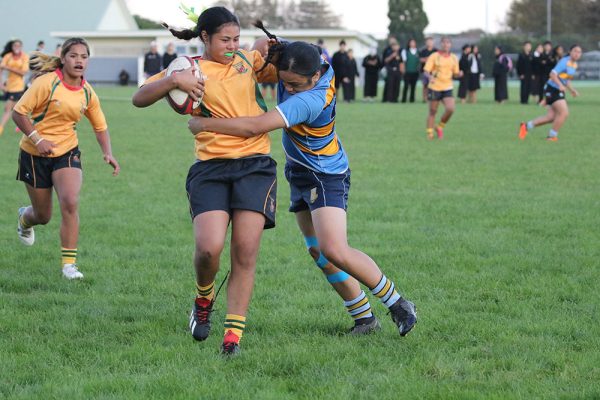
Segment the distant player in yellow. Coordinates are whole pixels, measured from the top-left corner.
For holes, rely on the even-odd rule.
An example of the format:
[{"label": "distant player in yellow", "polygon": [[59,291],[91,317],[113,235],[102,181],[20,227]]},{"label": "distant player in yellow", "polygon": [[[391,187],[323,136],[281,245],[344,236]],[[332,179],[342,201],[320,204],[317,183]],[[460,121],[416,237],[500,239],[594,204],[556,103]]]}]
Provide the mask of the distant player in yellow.
[{"label": "distant player in yellow", "polygon": [[32,205],[19,208],[17,232],[21,241],[30,246],[34,244],[34,226],[47,224],[51,220],[52,208],[52,186],[56,191],[62,216],[60,231],[62,251],[62,272],[67,279],[80,279],[84,276],[78,269],[76,263],[79,228],[79,195],[82,183],[81,155],[75,126],[84,115],[91,123],[102,151],[104,160],[114,168],[113,175],[117,175],[120,169],[117,161],[113,156],[106,121],[97,96],[91,86],[84,80],[84,74],[88,63],[89,47],[82,38],[71,38],[64,42],[60,58],[35,52],[31,59],[32,70],[43,75],[38,76],[16,105],[13,112],[13,119],[24,135],[20,143],[19,168],[16,179],[24,181]]},{"label": "distant player in yellow", "polygon": [[[0,88],[4,93],[4,99],[6,102],[4,109],[4,113],[0,121],[0,136],[3,132],[4,128],[10,117],[12,110],[23,94],[25,87],[24,75],[29,71],[29,57],[22,50],[22,42],[17,39],[8,42],[2,54],[2,59],[0,63]],[[3,81],[3,77],[6,70],[7,76],[6,81]]]},{"label": "distant player in yellow", "polygon": [[[226,238],[229,224],[231,224],[231,269],[227,289],[227,308],[221,352],[226,355],[239,353],[239,343],[245,328],[247,312],[253,291],[256,262],[263,230],[275,227],[276,195],[276,163],[270,156],[270,140],[267,130],[250,139],[207,132],[195,135],[196,162],[190,168],[186,184],[195,239],[195,265],[197,294],[190,317],[189,327],[194,339],[201,341],[208,337],[211,327],[210,317],[215,299],[214,284]],[[169,29],[176,37],[186,40],[199,37],[205,47],[202,57],[193,57],[207,80],[196,79],[190,69],[167,77],[164,71],[148,79],[133,97],[133,105],[146,108],[161,99],[172,89],[179,88],[196,99],[204,94],[200,111],[203,116],[217,118],[262,115],[267,109],[260,92],[259,83],[277,81],[275,68],[271,65],[261,71],[265,62],[259,51],[242,51],[239,44],[240,28],[238,18],[224,7],[211,7],[201,13],[194,28],[180,31]]]},{"label": "distant player in yellow", "polygon": [[424,67],[424,73],[429,81],[428,88],[429,112],[427,120],[427,138],[431,141],[434,137],[434,125],[439,103],[443,103],[445,110],[439,122],[435,128],[438,139],[443,139],[443,129],[453,114],[455,107],[455,101],[453,95],[453,79],[462,77],[463,73],[459,69],[459,65],[458,58],[450,52],[451,46],[451,40],[445,36],[441,41],[441,49],[428,57]]}]

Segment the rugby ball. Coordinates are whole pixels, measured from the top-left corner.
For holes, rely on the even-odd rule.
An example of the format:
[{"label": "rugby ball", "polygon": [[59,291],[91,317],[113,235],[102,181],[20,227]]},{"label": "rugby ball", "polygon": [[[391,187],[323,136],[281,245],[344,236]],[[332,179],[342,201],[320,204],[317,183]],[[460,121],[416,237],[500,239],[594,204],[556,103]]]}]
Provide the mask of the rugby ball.
[{"label": "rugby ball", "polygon": [[[170,91],[169,92],[166,97],[171,107],[179,114],[191,114],[193,110],[199,107],[202,99],[195,101],[185,92],[177,88]],[[166,72],[166,76],[170,76],[177,73],[180,73],[188,69],[193,68],[194,75],[199,78],[201,77],[201,72],[198,64],[191,58],[187,56],[179,56],[172,61],[167,68]]]}]

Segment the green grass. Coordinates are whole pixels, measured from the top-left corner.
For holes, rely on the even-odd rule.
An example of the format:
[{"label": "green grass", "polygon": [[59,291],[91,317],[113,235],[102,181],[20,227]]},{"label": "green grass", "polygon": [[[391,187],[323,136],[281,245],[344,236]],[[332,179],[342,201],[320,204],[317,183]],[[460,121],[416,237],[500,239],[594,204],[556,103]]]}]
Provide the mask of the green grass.
[{"label": "green grass", "polygon": [[[36,228],[36,245],[30,249],[20,245],[15,233],[17,207],[29,203],[22,183],[14,181],[18,142],[11,123],[0,140],[0,176],[3,205],[0,217],[0,399],[56,398],[343,399],[600,398],[600,261],[600,191],[598,121],[599,88],[583,87],[579,99],[569,100],[571,115],[555,144],[543,141],[547,128],[537,128],[523,143],[516,139],[517,123],[543,113],[539,107],[516,105],[517,91],[511,90],[511,103],[501,106],[492,103],[490,89],[484,89],[477,105],[459,105],[442,141],[426,142],[424,133],[425,105],[339,104],[337,128],[350,158],[353,174],[348,221],[350,244],[370,254],[418,307],[420,321],[410,336],[400,338],[381,304],[372,298],[373,309],[382,321],[383,330],[373,336],[356,338],[343,335],[351,323],[340,301],[308,257],[293,216],[287,210],[289,191],[282,173],[284,161],[277,133],[273,134],[273,155],[280,165],[278,228],[265,232],[258,265],[256,286],[240,357],[227,361],[218,354],[226,297],[218,298],[213,334],[205,343],[194,342],[186,328],[194,291],[192,258],[193,238],[184,186],[187,171],[194,157],[185,117],[177,116],[164,104],[140,111],[128,102],[132,88],[97,88],[109,122],[114,151],[122,166],[122,175],[113,179],[87,123],[79,126],[85,178],[80,207],[81,231],[79,264],[86,277],[81,283],[63,280],[59,267],[59,211],[55,203],[55,218],[46,226]],[[228,248],[223,253],[219,283],[229,266]]]}]

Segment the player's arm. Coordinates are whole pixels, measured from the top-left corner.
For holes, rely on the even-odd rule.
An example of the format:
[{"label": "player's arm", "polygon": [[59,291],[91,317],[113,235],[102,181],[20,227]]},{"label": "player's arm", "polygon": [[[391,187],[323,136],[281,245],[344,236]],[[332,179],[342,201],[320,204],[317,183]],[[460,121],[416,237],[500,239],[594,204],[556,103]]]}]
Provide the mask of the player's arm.
[{"label": "player's arm", "polygon": [[34,127],[28,115],[21,114],[14,109],[12,113],[12,118],[15,123],[19,128],[24,135],[35,145],[39,153],[43,156],[49,156],[53,154],[53,148],[57,146],[50,141],[47,140],[42,137],[41,136]]},{"label": "player's arm", "polygon": [[204,83],[202,79],[195,76],[191,68],[184,71],[167,77],[162,73],[156,75],[150,78],[147,83],[140,87],[133,97],[132,102],[134,106],[141,108],[149,106],[161,99],[171,90],[175,89],[179,89],[187,93],[195,101],[202,97],[204,92]]},{"label": "player's arm", "polygon": [[3,69],[7,71],[9,71],[16,74],[20,76],[24,76],[26,74],[27,70],[24,71],[24,70],[11,67],[7,66],[4,66]]},{"label": "player's arm", "polygon": [[276,110],[272,110],[268,112],[254,117],[222,118],[211,118],[195,117],[189,120],[188,125],[189,129],[194,135],[205,131],[218,133],[241,137],[253,137],[279,128],[283,128],[287,125],[280,113]]},{"label": "player's arm", "polygon": [[113,176],[117,176],[120,171],[120,166],[118,162],[112,154],[112,150],[109,132],[106,128],[104,131],[95,132],[96,137],[97,141],[100,146],[102,150],[103,156],[104,161],[113,167]]},{"label": "player's arm", "polygon": [[452,68],[453,68],[452,73],[453,73],[453,77],[454,79],[458,78],[462,78],[464,75],[464,73],[461,69],[460,71],[459,63],[457,59],[455,59],[455,61]]},{"label": "player's arm", "polygon": [[552,70],[550,74],[550,80],[556,84],[560,91],[565,91],[566,89],[565,85],[563,84],[559,78],[558,73],[554,70]]},{"label": "player's arm", "polygon": [[579,95],[578,91],[574,88],[573,89],[571,81],[567,81],[567,82],[565,85],[565,86],[569,91],[573,97],[577,97]]}]

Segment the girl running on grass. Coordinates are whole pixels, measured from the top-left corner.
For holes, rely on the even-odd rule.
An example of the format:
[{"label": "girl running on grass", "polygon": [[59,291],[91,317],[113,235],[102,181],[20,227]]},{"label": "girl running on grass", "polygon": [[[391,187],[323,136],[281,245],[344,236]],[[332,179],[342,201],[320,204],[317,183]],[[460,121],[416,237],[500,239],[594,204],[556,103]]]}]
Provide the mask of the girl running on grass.
[{"label": "girl running on grass", "polygon": [[[275,227],[276,195],[276,163],[270,156],[270,139],[265,130],[252,137],[244,138],[206,132],[195,137],[196,162],[190,168],[186,183],[195,238],[194,266],[196,273],[197,296],[194,302],[189,325],[193,337],[200,342],[208,338],[211,327],[210,317],[215,299],[214,284],[226,238],[228,226],[231,222],[231,269],[227,289],[227,309],[221,353],[228,355],[239,353],[239,343],[246,325],[246,317],[254,285],[256,262],[263,230]],[[266,107],[257,84],[263,82],[277,82],[274,67],[263,69],[265,62],[259,52],[239,50],[240,27],[238,18],[224,7],[212,7],[203,11],[199,17],[190,14],[197,23],[193,29],[178,30],[169,29],[175,37],[186,40],[199,37],[205,48],[201,57],[194,57],[206,80],[196,78],[190,70],[167,77],[164,71],[148,79],[133,97],[133,105],[146,108],[161,99],[172,89],[178,88],[186,92],[196,100],[203,95],[200,111],[204,116],[216,119],[236,117],[244,115],[257,116],[265,113]]]},{"label": "girl running on grass", "polygon": [[547,114],[534,119],[520,125],[519,136],[521,140],[525,139],[529,131],[535,127],[550,123],[552,126],[546,138],[549,141],[558,141],[558,132],[568,117],[569,111],[564,91],[568,90],[574,98],[580,94],[571,85],[571,81],[575,75],[577,68],[577,61],[581,58],[582,52],[582,48],[578,45],[573,45],[570,49],[569,55],[562,58],[552,70],[550,74],[550,78],[547,82],[544,88],[545,101],[548,109]]},{"label": "girl running on grass", "polygon": [[[336,95],[333,70],[330,65],[323,61],[316,46],[303,42],[295,42],[290,44],[279,44],[270,49],[276,53],[273,59],[277,66],[279,78],[277,108],[259,116],[232,118],[192,118],[189,123],[190,130],[198,137],[213,132],[246,138],[255,137],[263,132],[283,128],[283,145],[286,155],[285,174],[291,188],[291,202],[290,211],[295,213],[297,221],[311,255],[332,282],[347,281],[349,274],[368,287],[389,309],[401,336],[407,335],[417,321],[414,304],[401,297],[392,281],[387,278],[369,256],[349,246],[347,241],[346,214],[348,195],[350,184],[350,171],[347,157],[335,129],[335,115]],[[365,294],[361,291],[357,297],[348,301],[347,305],[362,305],[367,303]]]},{"label": "girl running on grass", "polygon": [[[4,109],[4,113],[0,121],[0,135],[2,135],[5,126],[11,116],[11,112],[16,104],[22,96],[25,90],[25,83],[24,76],[29,70],[29,57],[22,50],[22,42],[17,39],[8,42],[5,47],[1,55],[0,70],[0,88],[4,93],[4,99],[6,102]],[[5,70],[7,73],[7,79],[3,82],[3,74]]]},{"label": "girl running on grass", "polygon": [[427,119],[427,127],[426,131],[428,140],[434,139],[434,132],[435,119],[440,102],[443,103],[445,110],[438,124],[435,128],[438,139],[443,139],[443,130],[445,126],[450,119],[455,109],[455,101],[453,95],[453,78],[462,78],[463,72],[459,70],[459,62],[457,57],[450,52],[451,46],[451,40],[445,36],[441,41],[441,49],[429,56],[424,66],[423,71],[428,81],[428,89],[429,111]]},{"label": "girl running on grass", "polygon": [[113,175],[117,175],[121,167],[113,156],[107,125],[98,97],[84,77],[89,57],[89,47],[85,40],[80,38],[71,38],[64,42],[60,58],[39,53],[33,53],[30,63],[31,68],[38,76],[16,105],[13,112],[13,120],[24,134],[20,144],[19,169],[16,178],[24,182],[31,202],[30,206],[20,208],[18,214],[18,236],[23,243],[30,246],[34,244],[34,226],[47,224],[51,220],[52,208],[52,187],[56,191],[62,216],[60,232],[63,276],[71,280],[84,278],[76,264],[79,229],[79,195],[82,183],[82,163],[75,126],[84,115],[91,123],[102,151],[104,160],[113,167]]}]

